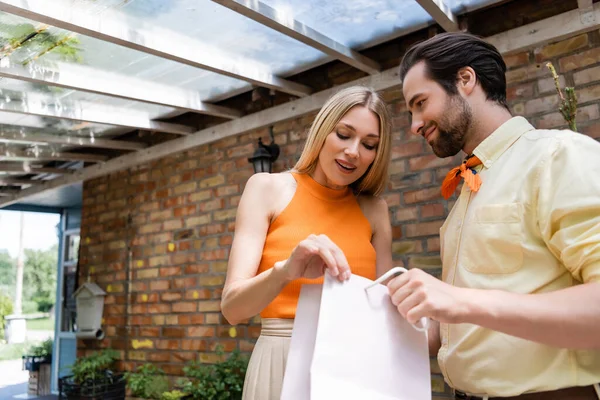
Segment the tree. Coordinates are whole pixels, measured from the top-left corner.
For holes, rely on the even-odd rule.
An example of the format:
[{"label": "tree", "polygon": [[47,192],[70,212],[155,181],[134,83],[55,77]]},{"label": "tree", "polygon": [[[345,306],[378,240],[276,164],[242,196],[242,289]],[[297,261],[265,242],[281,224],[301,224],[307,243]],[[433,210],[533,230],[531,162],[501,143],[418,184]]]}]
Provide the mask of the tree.
[{"label": "tree", "polygon": [[24,286],[24,300],[37,303],[38,311],[47,312],[54,304],[55,300],[57,276],[58,248],[56,244],[49,249],[44,251],[40,250],[25,249]]},{"label": "tree", "polygon": [[12,298],[14,297],[15,281],[16,274],[15,265],[16,261],[11,257],[7,250],[1,248],[0,253],[0,292],[5,294]]}]

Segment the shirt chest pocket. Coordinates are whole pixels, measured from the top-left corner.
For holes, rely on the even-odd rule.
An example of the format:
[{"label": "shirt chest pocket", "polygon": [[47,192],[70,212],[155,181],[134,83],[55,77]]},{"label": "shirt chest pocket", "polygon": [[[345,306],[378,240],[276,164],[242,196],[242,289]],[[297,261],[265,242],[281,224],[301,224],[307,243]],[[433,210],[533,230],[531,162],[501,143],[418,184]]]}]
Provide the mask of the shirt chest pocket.
[{"label": "shirt chest pocket", "polygon": [[466,230],[462,245],[463,255],[462,259],[464,268],[472,273],[485,274],[509,274],[520,270],[523,265],[523,243],[524,237],[522,221],[523,207],[521,203],[511,203],[507,204],[496,204],[481,206],[474,210],[473,217]]}]

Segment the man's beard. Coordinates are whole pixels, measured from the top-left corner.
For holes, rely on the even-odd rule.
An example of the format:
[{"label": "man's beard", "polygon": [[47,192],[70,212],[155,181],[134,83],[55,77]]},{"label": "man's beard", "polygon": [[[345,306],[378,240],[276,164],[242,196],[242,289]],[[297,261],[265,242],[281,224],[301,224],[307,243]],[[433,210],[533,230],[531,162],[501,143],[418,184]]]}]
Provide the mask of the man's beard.
[{"label": "man's beard", "polygon": [[440,158],[444,158],[456,155],[464,147],[466,135],[472,124],[472,112],[468,103],[459,95],[453,95],[447,100],[444,114],[437,125],[438,132],[438,136],[431,145],[434,153]]}]

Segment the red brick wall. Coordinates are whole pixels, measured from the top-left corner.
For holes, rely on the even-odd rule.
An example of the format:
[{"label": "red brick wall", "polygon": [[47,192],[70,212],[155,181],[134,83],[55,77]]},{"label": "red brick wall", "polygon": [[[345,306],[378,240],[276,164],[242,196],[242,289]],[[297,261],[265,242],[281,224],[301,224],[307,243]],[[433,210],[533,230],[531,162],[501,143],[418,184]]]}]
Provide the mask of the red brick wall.
[{"label": "red brick wall", "polygon": [[[222,344],[227,351],[237,347],[246,352],[251,350],[260,328],[257,320],[231,329],[219,313],[219,304],[233,232],[236,208],[245,183],[253,169],[246,159],[253,153],[258,137],[269,138],[265,129],[230,138],[85,183],[81,235],[81,280],[89,275],[107,291],[104,319],[106,338],[101,343],[79,342],[80,353],[99,347],[111,347],[122,352],[122,368],[130,369],[144,362],[158,363],[168,374],[179,374],[188,360],[215,361],[215,346]],[[438,231],[453,202],[441,199],[439,189],[443,176],[458,159],[437,159],[420,137],[408,134],[409,118],[399,87],[385,92],[394,116],[394,135],[390,185],[385,195],[391,211],[394,260],[397,265],[422,268],[436,275],[441,273]],[[531,51],[505,57],[508,65],[509,101],[515,114],[526,116],[540,128],[566,127],[557,109],[558,99],[545,62],[551,60],[557,68],[563,83],[576,86],[580,104],[578,119],[580,132],[600,139],[600,32],[594,31]],[[276,172],[292,167],[299,153],[313,115],[275,125],[274,133],[283,153],[275,166]],[[436,362],[432,361],[433,389],[441,399],[449,395]]]}]

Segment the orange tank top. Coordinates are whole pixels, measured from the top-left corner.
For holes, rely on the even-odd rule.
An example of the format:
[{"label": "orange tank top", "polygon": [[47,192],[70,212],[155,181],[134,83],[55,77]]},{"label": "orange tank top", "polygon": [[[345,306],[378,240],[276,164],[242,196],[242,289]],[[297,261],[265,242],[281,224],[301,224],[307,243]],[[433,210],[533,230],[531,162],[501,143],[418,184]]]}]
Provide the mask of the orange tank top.
[{"label": "orange tank top", "polygon": [[[311,234],[325,234],[342,249],[347,259],[352,273],[371,279],[376,279],[376,254],[371,242],[372,233],[370,224],[360,208],[356,198],[350,188],[340,190],[330,189],[319,184],[308,174],[292,173],[298,185],[290,203],[271,224],[268,230],[258,271],[260,273],[273,267],[275,262],[287,259],[299,242],[305,239]],[[294,318],[301,285],[306,284],[319,284],[323,282],[323,277],[316,279],[298,279],[289,283],[280,293],[260,314],[262,318]]]}]

